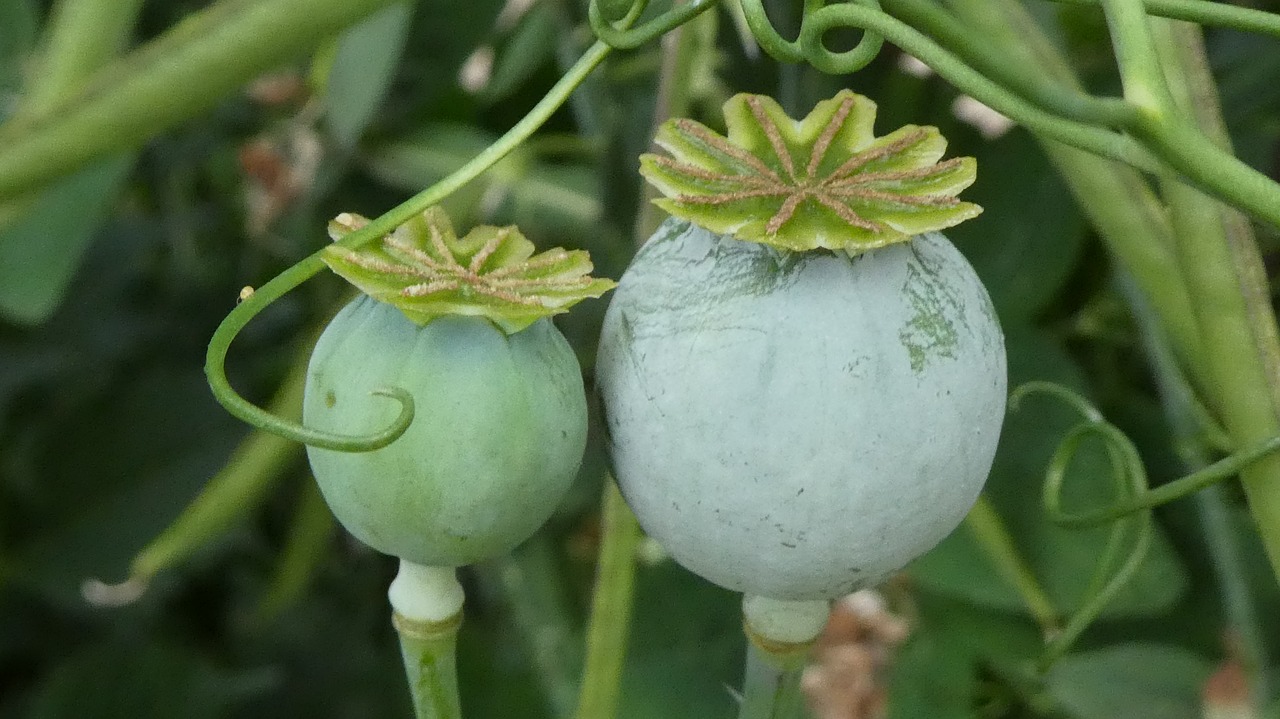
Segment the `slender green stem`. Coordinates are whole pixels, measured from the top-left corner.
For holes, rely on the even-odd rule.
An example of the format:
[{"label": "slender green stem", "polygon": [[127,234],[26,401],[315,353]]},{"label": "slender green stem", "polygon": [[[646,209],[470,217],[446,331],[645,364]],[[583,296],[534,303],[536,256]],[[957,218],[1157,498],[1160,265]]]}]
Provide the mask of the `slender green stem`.
[{"label": "slender green stem", "polygon": [[[286,438],[312,445],[345,451],[369,451],[384,446],[399,437],[412,421],[413,411],[412,397],[402,390],[388,389],[384,393],[400,402],[403,410],[390,427],[368,436],[348,436],[319,432],[281,418],[254,405],[235,392],[226,376],[225,361],[232,341],[242,328],[272,302],[316,274],[324,266],[317,251],[269,281],[231,311],[211,338],[206,357],[205,371],[215,398],[234,416],[252,425]],[[505,134],[454,172],[341,240],[339,244],[352,248],[358,248],[386,234],[432,205],[436,204],[498,162],[541,127],[567,99],[572,92],[611,52],[607,45],[597,41],[582,57],[525,116]]]},{"label": "slender green stem", "polygon": [[[1124,520],[1113,530],[1105,552],[1109,554],[1118,553],[1126,537],[1131,534],[1137,535],[1122,565],[1089,596],[1069,619],[1061,632],[1049,642],[1040,660],[1040,669],[1045,670],[1067,653],[1078,638],[1097,618],[1106,606],[1130,581],[1146,559],[1154,532],[1153,521],[1148,513],[1143,515]],[[1101,563],[1096,577],[1101,578],[1106,563]]]},{"label": "slender green stem", "polygon": [[[1232,4],[1228,2],[1199,0],[1143,0],[1144,9],[1148,14],[1206,25],[1225,27],[1247,32],[1253,32],[1280,37],[1280,14]],[[1102,0],[1053,0],[1065,4],[1097,6]]]},{"label": "slender green stem", "polygon": [[[1054,504],[1053,521],[1064,526],[1076,528],[1086,528],[1116,520],[1139,511],[1153,508],[1191,495],[1203,489],[1236,476],[1247,470],[1251,465],[1280,453],[1280,435],[1269,439],[1256,446],[1222,459],[1179,479],[1163,484],[1155,489],[1143,491],[1120,502],[1102,508],[1065,513]],[[1087,433],[1083,432],[1069,434],[1063,445],[1073,450]]]},{"label": "slender green stem", "polygon": [[627,16],[615,26],[605,19],[599,7],[599,0],[591,0],[588,10],[590,24],[594,33],[599,39],[615,49],[633,49],[652,41],[691,20],[698,15],[714,7],[718,0],[692,0],[674,5],[671,10],[637,27],[629,27],[648,4],[648,0],[636,1]]},{"label": "slender green stem", "polygon": [[[1175,256],[1172,229],[1163,203],[1142,176],[1131,169],[1040,136],[1050,161],[1056,166],[1080,206],[1113,255],[1132,274],[1142,291],[1149,297],[1184,366],[1189,368],[1198,387],[1208,386],[1198,323]],[[990,45],[1002,49],[1004,64],[1025,66],[1035,73],[1050,77],[1077,90],[1081,86],[1070,66],[1022,3],[1015,0],[951,0],[951,5],[970,33],[988,39]]]},{"label": "slender green stem", "polygon": [[24,115],[0,127],[0,200],[18,196],[97,157],[139,145],[154,134],[205,110],[257,75],[303,53],[391,0],[224,0],[187,19],[161,37],[98,72],[81,92],[48,106],[40,115]]},{"label": "slender green stem", "polygon": [[744,691],[738,717],[742,719],[795,719],[803,714],[804,699],[800,687],[800,681],[804,667],[803,654],[783,660],[768,653],[753,643],[748,642],[745,673],[743,683]]},{"label": "slender green stem", "polygon": [[332,513],[315,483],[308,478],[301,490],[284,546],[279,555],[268,586],[254,613],[257,623],[267,623],[302,598],[325,558],[335,532],[336,524]]},{"label": "slender green stem", "polygon": [[[762,0],[740,0],[740,5],[749,28],[756,41],[766,53],[780,62],[791,63],[805,62],[806,57],[798,41],[788,41],[780,35],[769,18]],[[813,3],[806,0],[806,12]]]},{"label": "slender green stem", "polygon": [[1280,229],[1280,184],[1228,153],[1221,150],[1199,130],[1180,122],[1146,118],[1132,129],[1167,163],[1199,188]]},{"label": "slender green stem", "polygon": [[1021,554],[999,515],[986,497],[982,495],[966,517],[965,525],[996,570],[1017,592],[1045,637],[1051,637],[1061,630],[1058,613],[1047,593],[1035,576],[1033,571]]},{"label": "slender green stem", "polygon": [[399,636],[406,674],[417,719],[462,719],[456,671],[456,639],[462,620],[463,592],[452,567],[428,567],[401,560],[400,569],[388,593],[393,609],[392,622]]},{"label": "slender green stem", "polygon": [[[1104,420],[1100,412],[1083,398],[1065,387],[1046,382],[1032,382],[1019,386],[1010,399],[1014,409],[1028,395],[1034,393],[1049,394],[1068,404],[1081,414],[1083,421],[1071,429],[1057,447],[1046,471],[1042,500],[1045,512],[1054,523],[1069,527],[1079,527],[1073,516],[1061,510],[1062,487],[1078,445],[1086,438],[1095,437],[1103,441],[1114,480],[1120,495],[1130,497],[1143,494],[1148,488],[1146,472],[1136,448],[1122,431]],[[1040,661],[1041,671],[1046,670],[1066,653],[1087,627],[1095,621],[1105,607],[1132,579],[1148,553],[1155,530],[1151,510],[1140,510],[1116,521],[1079,607],[1067,620],[1061,632],[1050,640]],[[1114,571],[1112,567],[1122,555],[1124,559]]]},{"label": "slender green stem", "polygon": [[582,682],[579,692],[576,719],[611,719],[616,713],[632,613],[636,550],[640,535],[639,524],[610,477],[606,482],[602,506],[602,537],[598,560],[596,580],[587,630],[586,652]]},{"label": "slender green stem", "polygon": [[[255,431],[236,448],[223,468],[209,480],[199,494],[163,532],[144,547],[130,564],[131,581],[147,582],[159,572],[176,564],[207,544],[255,507],[276,480],[300,454],[297,444],[271,434]],[[300,415],[308,351],[299,356],[271,402],[271,411],[286,416]]]},{"label": "slender green stem", "polygon": [[[846,3],[827,6],[808,15],[802,29],[801,40],[806,49],[818,49],[824,35],[831,30],[846,27],[862,28],[881,35],[927,64],[946,80],[978,100],[992,107],[1039,134],[1066,144],[1149,171],[1155,171],[1162,167],[1159,160],[1130,137],[1094,126],[1062,118],[1047,112],[988,78],[911,26],[876,9]],[[840,74],[850,70],[833,57],[814,52],[808,58],[821,71]]]},{"label": "slender green stem", "polygon": [[929,33],[932,38],[978,71],[1032,102],[1045,111],[1076,121],[1105,126],[1125,126],[1135,117],[1135,109],[1121,98],[1104,98],[1092,97],[1081,91],[1078,85],[1056,82],[1049,76],[1024,63],[1009,62],[1008,49],[967,28],[958,17],[933,3],[922,0],[883,0],[889,12],[910,22],[916,28]]}]

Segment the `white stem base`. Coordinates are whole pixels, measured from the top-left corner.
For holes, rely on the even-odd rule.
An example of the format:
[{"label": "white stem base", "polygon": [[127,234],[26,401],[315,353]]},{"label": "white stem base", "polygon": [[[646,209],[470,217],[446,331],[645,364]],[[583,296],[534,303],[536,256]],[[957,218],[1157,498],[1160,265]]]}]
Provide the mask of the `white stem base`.
[{"label": "white stem base", "polygon": [[455,568],[418,565],[402,559],[398,574],[391,583],[388,594],[393,610],[403,618],[414,622],[437,623],[452,619],[460,614],[464,601],[463,589],[457,580]]},{"label": "white stem base", "polygon": [[757,596],[745,595],[743,603],[743,612],[746,625],[751,633],[771,643],[790,645],[808,644],[816,639],[825,627],[830,611],[830,602],[826,600],[780,600]]}]

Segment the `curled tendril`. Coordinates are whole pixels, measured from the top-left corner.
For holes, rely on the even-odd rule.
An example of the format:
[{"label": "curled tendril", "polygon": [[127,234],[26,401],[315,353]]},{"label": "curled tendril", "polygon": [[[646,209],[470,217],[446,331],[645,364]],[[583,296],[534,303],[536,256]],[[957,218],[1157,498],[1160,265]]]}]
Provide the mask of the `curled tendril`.
[{"label": "curled tendril", "polygon": [[[1042,659],[1042,668],[1046,668],[1064,654],[1077,637],[1095,620],[1105,606],[1131,579],[1147,554],[1154,532],[1151,510],[1155,507],[1189,495],[1212,484],[1234,476],[1245,466],[1280,449],[1280,437],[1272,438],[1249,449],[1234,454],[1191,474],[1151,490],[1141,457],[1132,441],[1084,398],[1063,386],[1046,382],[1030,382],[1018,387],[1010,396],[1010,411],[1017,411],[1023,399],[1032,394],[1048,394],[1070,406],[1084,419],[1069,430],[1055,450],[1047,468],[1042,497],[1043,506],[1050,521],[1064,527],[1077,529],[1093,527],[1112,522],[1113,526],[1105,549],[1085,594],[1086,599],[1057,636],[1049,644]],[[1113,505],[1076,512],[1065,511],[1062,507],[1062,488],[1073,459],[1082,442],[1092,437],[1103,443],[1114,479],[1122,498]],[[1129,535],[1134,535],[1128,555],[1112,570]]]},{"label": "curled tendril", "polygon": [[[866,13],[882,13],[879,0],[857,0],[824,7],[805,13],[799,37],[799,43],[807,58],[814,67],[826,73],[837,74],[851,73],[864,68],[877,56],[884,42],[884,37],[871,31],[859,20]],[[850,50],[837,52],[826,48],[824,38],[833,29],[863,29],[863,36],[856,46]]]},{"label": "curled tendril", "polygon": [[[1010,411],[1018,411],[1023,399],[1032,394],[1047,394],[1068,405],[1084,419],[1069,431],[1055,451],[1047,471],[1043,492],[1045,512],[1054,523],[1073,528],[1092,526],[1099,522],[1080,522],[1080,517],[1064,512],[1061,507],[1061,492],[1068,468],[1081,442],[1094,436],[1103,442],[1114,479],[1120,493],[1131,497],[1143,494],[1147,488],[1147,477],[1137,450],[1124,433],[1104,419],[1101,413],[1084,398],[1063,386],[1045,382],[1031,382],[1018,387],[1010,397]],[[1130,513],[1114,519],[1105,547],[1084,594],[1084,599],[1059,632],[1051,638],[1040,661],[1041,671],[1046,670],[1067,651],[1084,630],[1098,618],[1105,607],[1131,580],[1148,553],[1154,532],[1152,514],[1149,510],[1139,513]],[[1129,548],[1123,560],[1119,559],[1126,544]]]},{"label": "curled tendril", "polygon": [[599,5],[600,0],[591,0],[588,9],[588,19],[593,32],[599,40],[615,49],[633,49],[649,42],[683,24],[716,5],[719,0],[692,0],[686,3],[674,5],[670,10],[636,27],[631,27],[648,6],[650,0],[634,0],[626,15],[615,24],[605,17]]},{"label": "curled tendril", "polygon": [[[205,369],[207,380],[216,399],[234,416],[260,429],[312,446],[348,452],[371,451],[390,444],[403,434],[413,420],[414,406],[411,394],[401,388],[382,388],[373,392],[401,403],[401,412],[388,427],[369,435],[346,435],[322,432],[272,414],[241,397],[230,384],[225,369],[226,356],[235,337],[254,317],[274,301],[301,284],[324,268],[320,250],[286,270],[255,291],[242,294],[243,299],[226,317],[211,338],[206,357]],[[611,47],[598,41],[575,63],[527,115],[490,146],[449,175],[341,240],[338,244],[353,249],[366,245],[448,196],[495,164],[528,138],[566,102],[572,92],[608,55]]]},{"label": "curled tendril", "polygon": [[[1049,394],[1069,404],[1086,419],[1085,423],[1072,429],[1057,447],[1046,476],[1044,503],[1052,521],[1065,527],[1084,528],[1100,525],[1146,509],[1150,509],[1187,496],[1218,482],[1234,477],[1246,466],[1280,450],[1280,435],[1224,458],[1185,476],[1152,489],[1148,488],[1147,476],[1141,460],[1129,439],[1117,428],[1105,421],[1100,413],[1082,397],[1063,386],[1042,382],[1031,382],[1020,386],[1010,397],[1010,411],[1017,411],[1021,399],[1031,394]],[[1069,513],[1061,510],[1060,490],[1067,467],[1080,443],[1089,435],[1097,435],[1110,447],[1123,447],[1124,470],[1141,479],[1131,495],[1110,506]]]},{"label": "curled tendril", "polygon": [[380,388],[371,393],[397,401],[401,406],[400,412],[390,426],[368,435],[345,435],[319,431],[283,418],[253,404],[239,395],[231,386],[225,372],[225,359],[231,343],[239,332],[249,321],[272,302],[310,277],[323,267],[316,253],[293,266],[244,299],[224,320],[211,339],[206,356],[206,377],[216,399],[234,416],[258,428],[307,445],[339,451],[354,452],[372,451],[386,446],[400,437],[413,421],[415,410],[412,394],[401,388]]}]

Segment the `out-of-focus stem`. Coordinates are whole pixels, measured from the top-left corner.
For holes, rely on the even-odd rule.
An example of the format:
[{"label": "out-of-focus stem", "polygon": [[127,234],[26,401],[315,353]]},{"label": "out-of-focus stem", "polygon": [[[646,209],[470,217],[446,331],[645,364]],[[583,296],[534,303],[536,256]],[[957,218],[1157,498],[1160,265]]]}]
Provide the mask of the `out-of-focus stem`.
[{"label": "out-of-focus stem", "polygon": [[[1266,644],[1259,622],[1238,540],[1228,512],[1226,493],[1223,487],[1215,484],[1195,494],[1196,507],[1218,585],[1229,634],[1236,643],[1237,655],[1248,679],[1254,707],[1263,706],[1269,694],[1265,671],[1268,664]],[[1186,470],[1196,471],[1210,464],[1211,458],[1194,393],[1181,373],[1145,299],[1133,289],[1128,277],[1121,276],[1118,284],[1138,322],[1149,363],[1153,371],[1164,412],[1173,434],[1172,443]]]},{"label": "out-of-focus stem", "polygon": [[1018,550],[1006,527],[991,503],[983,495],[977,502],[966,517],[965,526],[973,535],[979,546],[1000,575],[1016,590],[1046,638],[1052,638],[1061,629],[1058,614],[1047,594]]},{"label": "out-of-focus stem", "polygon": [[52,10],[42,54],[24,89],[18,116],[37,116],[47,112],[60,101],[78,89],[86,79],[119,53],[131,35],[142,0],[60,0]]},{"label": "out-of-focus stem", "polygon": [[585,664],[575,719],[610,719],[616,712],[632,612],[636,549],[640,534],[637,521],[610,477],[606,482],[602,508],[602,536],[590,616],[588,622]]}]

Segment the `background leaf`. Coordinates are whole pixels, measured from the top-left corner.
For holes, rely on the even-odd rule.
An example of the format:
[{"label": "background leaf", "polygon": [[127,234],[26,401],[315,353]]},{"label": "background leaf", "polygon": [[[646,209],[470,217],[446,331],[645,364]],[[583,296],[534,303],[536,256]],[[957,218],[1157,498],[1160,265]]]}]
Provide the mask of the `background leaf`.
[{"label": "background leaf", "polygon": [[98,162],[67,177],[42,190],[32,202],[0,228],[0,314],[13,321],[36,325],[49,317],[62,299],[86,248],[113,205],[135,157],[130,153]]},{"label": "background leaf", "polygon": [[1047,690],[1069,715],[1081,719],[1198,719],[1202,716],[1200,690],[1213,668],[1205,659],[1178,647],[1147,644],[1122,644],[1095,651],[1068,656],[1059,662],[1048,674]]},{"label": "background leaf", "polygon": [[323,98],[327,126],[338,147],[345,149],[353,148],[377,112],[382,99],[392,83],[411,25],[415,3],[406,0],[386,7],[343,32],[337,39],[326,77]]}]

